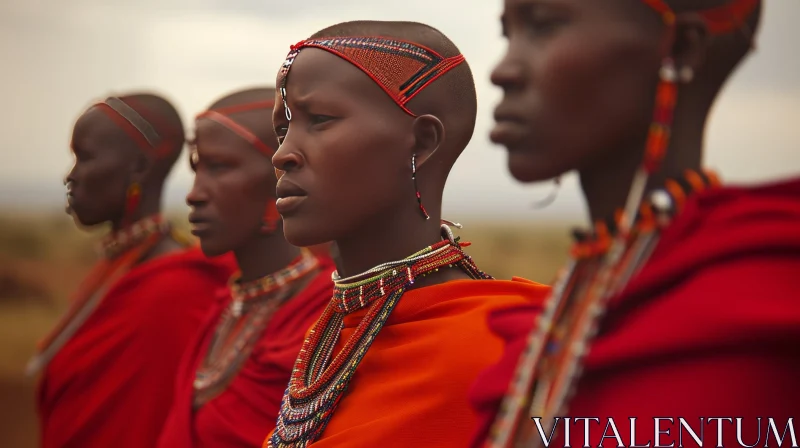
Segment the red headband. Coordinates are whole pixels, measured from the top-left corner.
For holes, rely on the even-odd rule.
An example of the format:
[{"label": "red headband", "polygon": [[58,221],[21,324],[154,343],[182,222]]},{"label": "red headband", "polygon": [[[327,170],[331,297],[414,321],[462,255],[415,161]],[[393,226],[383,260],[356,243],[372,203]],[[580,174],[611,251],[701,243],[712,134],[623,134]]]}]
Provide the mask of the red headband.
[{"label": "red headband", "polygon": [[396,104],[411,116],[417,116],[405,106],[410,100],[437,79],[464,61],[464,56],[460,55],[445,58],[433,50],[418,44],[393,38],[371,36],[361,37],[333,37],[304,40],[290,47],[290,51],[281,69],[282,85],[280,92],[285,101],[285,85],[289,70],[300,50],[304,48],[318,48],[336,55],[356,66],[365,73],[389,95]]},{"label": "red headband", "polygon": [[[727,4],[713,8],[699,11],[700,14],[704,19],[710,33],[716,35],[728,33],[739,29],[746,21],[760,3],[761,0],[734,0]],[[674,25],[675,14],[665,0],[642,0],[643,2],[662,15],[665,23],[669,26]]]},{"label": "red headband", "polygon": [[258,150],[270,158],[274,154],[275,150],[265,143],[254,133],[242,125],[231,119],[229,115],[242,112],[264,109],[272,109],[274,106],[274,100],[263,101],[247,103],[215,109],[211,109],[196,116],[196,120],[205,118],[216,122],[224,126],[245,140]]},{"label": "red headband", "polygon": [[97,107],[113,120],[147,155],[157,159],[167,156],[171,151],[170,145],[171,141],[167,126],[157,126],[161,124],[154,115],[146,119],[146,109],[131,99],[123,99],[116,97],[109,97],[104,102],[97,103],[92,107]]}]

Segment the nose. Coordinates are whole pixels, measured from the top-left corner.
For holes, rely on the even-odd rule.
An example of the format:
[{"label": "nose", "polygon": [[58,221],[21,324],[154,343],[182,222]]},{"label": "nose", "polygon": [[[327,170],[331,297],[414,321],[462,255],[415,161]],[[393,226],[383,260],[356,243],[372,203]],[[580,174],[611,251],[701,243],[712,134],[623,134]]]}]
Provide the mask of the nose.
[{"label": "nose", "polygon": [[289,133],[272,157],[272,163],[276,171],[276,176],[280,177],[286,172],[298,169],[304,165],[304,156],[288,139]]},{"label": "nose", "polygon": [[67,173],[64,179],[63,180],[63,184],[68,187],[70,187],[75,181],[75,173],[77,166],[77,162],[74,162],[72,166]]},{"label": "nose", "polygon": [[202,181],[201,176],[196,174],[193,182],[192,187],[186,197],[186,203],[191,207],[196,208],[208,202],[209,198],[207,190],[204,186]]},{"label": "nose", "polygon": [[506,92],[522,88],[524,81],[525,70],[523,64],[509,49],[501,60],[495,66],[489,78],[493,84],[501,88]]}]

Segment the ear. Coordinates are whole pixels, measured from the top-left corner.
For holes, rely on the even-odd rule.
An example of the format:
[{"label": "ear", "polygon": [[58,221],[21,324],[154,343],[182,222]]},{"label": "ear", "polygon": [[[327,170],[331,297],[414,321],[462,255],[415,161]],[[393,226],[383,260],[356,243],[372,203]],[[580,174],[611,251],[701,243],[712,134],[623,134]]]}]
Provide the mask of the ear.
[{"label": "ear", "polygon": [[146,154],[142,151],[137,151],[133,156],[131,162],[131,181],[141,184],[146,181],[153,168],[154,161],[150,160]]},{"label": "ear", "polygon": [[421,167],[439,148],[443,144],[445,137],[445,130],[441,121],[436,117],[432,115],[422,115],[415,118],[412,127],[414,138],[414,154],[416,154],[416,164],[417,168]]},{"label": "ear", "polygon": [[[709,45],[710,35],[705,21],[700,15],[695,12],[687,12],[677,15],[675,26],[675,38],[672,50],[672,57],[679,73],[683,72],[696,73],[700,70],[705,63]],[[688,82],[692,79],[683,79],[682,82]]]}]

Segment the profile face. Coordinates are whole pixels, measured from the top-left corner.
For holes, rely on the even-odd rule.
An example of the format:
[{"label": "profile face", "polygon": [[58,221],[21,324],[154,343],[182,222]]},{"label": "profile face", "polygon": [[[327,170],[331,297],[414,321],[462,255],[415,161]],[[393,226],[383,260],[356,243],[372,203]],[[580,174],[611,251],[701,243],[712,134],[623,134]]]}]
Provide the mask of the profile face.
[{"label": "profile face", "polygon": [[[286,97],[292,120],[287,120],[282,98],[277,96],[272,118],[281,145],[272,160],[280,178],[277,187],[277,209],[283,218],[285,239],[296,246],[308,246],[356,237],[382,217],[391,215],[399,203],[405,204],[413,194],[410,175],[410,164],[413,148],[412,118],[400,109],[382,89],[361,70],[339,57],[320,49],[305,48],[297,56],[286,81]],[[279,74],[278,85],[283,81]]]},{"label": "profile face", "polygon": [[191,153],[192,164],[195,174],[194,184],[186,200],[192,209],[189,218],[193,234],[199,238],[201,248],[207,256],[216,256],[240,248],[262,232],[264,215],[268,204],[274,197],[276,178],[269,158],[233,132],[216,122],[200,119],[197,123],[194,147]]},{"label": "profile face", "polygon": [[78,120],[73,130],[71,148],[74,158],[74,165],[66,176],[67,194],[67,209],[82,226],[92,226],[121,219],[124,213],[127,191],[132,182],[133,166],[136,162],[135,155],[138,149],[122,130],[100,108],[94,107],[84,113]]},{"label": "profile face", "polygon": [[643,144],[650,121],[662,55],[659,45],[660,17],[639,0],[604,0],[590,1],[568,0],[505,0],[502,19],[504,35],[508,43],[506,53],[492,72],[491,82],[503,90],[503,98],[494,111],[495,125],[490,134],[491,141],[504,146],[508,153],[508,169],[517,180],[528,182],[547,180],[573,170],[583,170],[602,158],[615,157],[621,151]]}]

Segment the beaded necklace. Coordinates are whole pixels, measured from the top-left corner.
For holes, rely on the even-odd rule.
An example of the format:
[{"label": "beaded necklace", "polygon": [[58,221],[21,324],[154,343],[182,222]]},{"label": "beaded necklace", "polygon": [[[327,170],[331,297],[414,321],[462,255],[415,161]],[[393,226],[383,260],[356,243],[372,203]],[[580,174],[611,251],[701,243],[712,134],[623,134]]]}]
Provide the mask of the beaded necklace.
[{"label": "beaded necklace", "polygon": [[[405,291],[419,279],[443,268],[459,267],[473,279],[492,279],[492,277],[480,271],[447,226],[442,224],[443,240],[420,251],[403,260],[381,264],[359,275],[343,279],[334,273],[334,291],[332,299],[304,342],[292,373],[289,385],[284,395],[275,431],[266,446],[274,448],[302,448],[317,440],[323,433],[359,364]],[[364,308],[368,311],[339,353],[333,356],[346,315]]]},{"label": "beaded necklace", "polygon": [[308,249],[302,249],[301,256],[281,270],[250,282],[242,283],[236,278],[232,279],[230,287],[232,299],[230,304],[221,315],[207,354],[195,375],[193,407],[198,408],[220,394],[235,376],[251,353],[253,348],[274,314],[286,300],[293,296],[296,291],[295,283],[317,269],[319,261]]},{"label": "beaded necklace", "polygon": [[46,366],[58,352],[80,328],[102,301],[108,290],[161,241],[169,231],[169,227],[162,219],[159,214],[144,219],[123,230],[108,236],[102,244],[104,256],[89,273],[72,296],[69,309],[56,326],[39,344],[39,351],[29,362],[26,368],[27,375],[34,375]]},{"label": "beaded necklace", "polygon": [[702,174],[688,170],[684,178],[668,180],[664,189],[654,191],[642,205],[630,232],[619,232],[620,213],[614,218],[596,224],[593,233],[576,232],[570,261],[557,277],[551,296],[542,312],[537,318],[516,368],[513,378],[484,447],[488,448],[525,447],[542,447],[542,441],[534,424],[523,413],[527,410],[530,417],[540,417],[543,430],[548,431],[552,426],[556,416],[564,415],[568,401],[574,393],[584,356],[588,353],[591,340],[595,335],[609,299],[622,291],[629,281],[646,263],[657,245],[661,232],[681,209],[687,197],[695,192],[719,186],[719,182],[713,173]]},{"label": "beaded necklace", "polygon": [[157,233],[164,235],[170,234],[171,228],[169,222],[165,221],[161,215],[154,215],[138,221],[127,227],[111,233],[101,240],[100,245],[101,252],[105,258],[112,259],[140,244],[150,236]]}]

